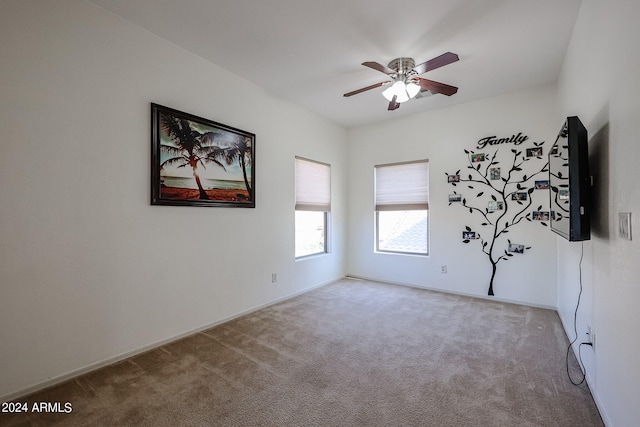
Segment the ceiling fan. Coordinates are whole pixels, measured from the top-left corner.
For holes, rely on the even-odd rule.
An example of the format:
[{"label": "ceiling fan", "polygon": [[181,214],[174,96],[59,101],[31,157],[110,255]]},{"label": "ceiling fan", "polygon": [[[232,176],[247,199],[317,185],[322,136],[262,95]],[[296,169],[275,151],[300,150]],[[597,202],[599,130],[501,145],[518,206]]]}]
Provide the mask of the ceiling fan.
[{"label": "ceiling fan", "polygon": [[386,74],[392,79],[378,83],[350,92],[344,94],[343,97],[348,97],[385,85],[392,85],[384,91],[382,93],[389,102],[388,110],[395,110],[399,108],[400,104],[424,92],[438,93],[449,96],[453,95],[457,92],[458,88],[453,86],[419,77],[418,76],[424,73],[444,66],[459,60],[458,54],[448,52],[416,66],[413,58],[397,58],[391,61],[387,66],[374,62],[364,62],[363,65]]}]

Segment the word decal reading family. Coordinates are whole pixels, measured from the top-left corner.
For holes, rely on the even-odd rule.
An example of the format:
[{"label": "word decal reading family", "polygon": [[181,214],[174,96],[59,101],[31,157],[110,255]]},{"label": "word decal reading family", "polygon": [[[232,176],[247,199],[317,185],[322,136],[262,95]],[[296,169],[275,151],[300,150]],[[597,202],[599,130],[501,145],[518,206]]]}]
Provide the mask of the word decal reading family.
[{"label": "word decal reading family", "polygon": [[489,145],[498,145],[508,143],[512,143],[517,146],[520,145],[530,138],[526,135],[522,135],[522,132],[520,132],[516,135],[512,135],[511,137],[497,138],[497,136],[490,136],[482,138],[477,142],[477,148],[482,149]]}]

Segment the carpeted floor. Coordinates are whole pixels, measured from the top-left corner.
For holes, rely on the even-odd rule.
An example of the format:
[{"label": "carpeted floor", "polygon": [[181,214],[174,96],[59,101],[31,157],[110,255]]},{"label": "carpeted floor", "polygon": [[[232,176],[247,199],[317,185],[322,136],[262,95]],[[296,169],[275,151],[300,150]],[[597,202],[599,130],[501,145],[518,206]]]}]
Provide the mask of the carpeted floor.
[{"label": "carpeted floor", "polygon": [[[1,425],[128,426],[468,426],[603,426],[587,385],[573,386],[566,375],[565,356],[568,342],[555,311],[365,281],[345,279],[85,375],[18,401],[72,403],[70,414],[0,414]],[[570,367],[574,377],[581,376],[574,358]]]}]

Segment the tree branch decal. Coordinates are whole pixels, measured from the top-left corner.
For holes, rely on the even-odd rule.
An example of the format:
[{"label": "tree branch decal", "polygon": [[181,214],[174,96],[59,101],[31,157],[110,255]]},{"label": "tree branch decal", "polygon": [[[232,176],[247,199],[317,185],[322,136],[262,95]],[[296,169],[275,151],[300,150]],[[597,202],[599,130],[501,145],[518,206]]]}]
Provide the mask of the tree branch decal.
[{"label": "tree branch decal", "polygon": [[[544,174],[548,173],[548,161],[541,166],[534,166],[528,163],[537,160],[544,160],[542,150],[544,142],[533,142],[534,147],[526,150],[526,156],[520,148],[511,148],[506,168],[502,167],[498,149],[488,154],[476,152],[464,149],[468,163],[465,167],[468,174],[461,174],[461,169],[452,174],[446,173],[449,184],[458,188],[465,185],[467,189],[472,191],[473,195],[466,197],[455,189],[449,197],[449,205],[455,204],[467,209],[469,213],[481,219],[481,232],[473,231],[471,227],[466,225],[462,234],[463,243],[479,242],[483,254],[487,256],[492,268],[487,295],[494,296],[494,282],[499,263],[510,260],[517,253],[523,253],[532,247],[514,243],[505,236],[524,220],[530,221],[535,220],[543,226],[547,226],[546,221],[553,212],[543,211],[542,205],[530,214],[530,209],[533,203],[532,196],[537,188],[548,189],[548,177]],[[533,162],[539,164],[543,162]]]}]

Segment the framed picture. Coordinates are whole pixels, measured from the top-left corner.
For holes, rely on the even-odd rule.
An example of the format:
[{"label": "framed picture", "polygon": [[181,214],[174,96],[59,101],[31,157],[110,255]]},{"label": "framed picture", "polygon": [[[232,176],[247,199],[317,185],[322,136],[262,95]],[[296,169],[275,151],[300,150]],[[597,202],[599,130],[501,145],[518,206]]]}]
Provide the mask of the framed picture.
[{"label": "framed picture", "polygon": [[493,167],[495,168],[490,168],[490,180],[499,180],[501,177],[501,169],[498,167]]},{"label": "framed picture", "polygon": [[543,151],[542,147],[535,147],[537,148],[532,148],[526,149],[526,156],[529,157],[540,157],[543,155]]},{"label": "framed picture", "polygon": [[526,201],[527,199],[528,193],[526,192],[516,192],[511,194],[511,200],[518,201]]},{"label": "framed picture", "polygon": [[535,185],[534,187],[536,190],[541,189],[549,189],[549,180],[537,180],[539,181],[535,181]]},{"label": "framed picture", "polygon": [[473,240],[477,238],[476,236],[476,232],[474,231],[463,231],[462,234],[462,239],[465,240]]},{"label": "framed picture", "polygon": [[471,157],[471,162],[474,163],[481,162],[485,161],[485,155],[484,153],[480,153],[478,154],[472,154]]},{"label": "framed picture", "polygon": [[454,175],[447,175],[448,183],[453,183],[460,182],[460,175],[458,174]]},{"label": "framed picture", "polygon": [[151,205],[242,207],[255,208],[255,135],[241,130],[183,112],[151,103]]},{"label": "framed picture", "polygon": [[548,211],[533,211],[532,215],[532,219],[534,220],[541,221],[549,221],[549,219],[550,215]]},{"label": "framed picture", "polygon": [[451,203],[457,203],[462,201],[462,195],[460,194],[449,194],[448,199],[450,204]]},{"label": "framed picture", "polygon": [[492,212],[498,210],[504,210],[504,202],[502,201],[494,201],[492,200],[488,202],[487,210],[490,212]]},{"label": "framed picture", "polygon": [[525,248],[524,245],[520,244],[515,244],[509,243],[508,251],[513,253],[517,253],[521,254],[524,253]]}]

